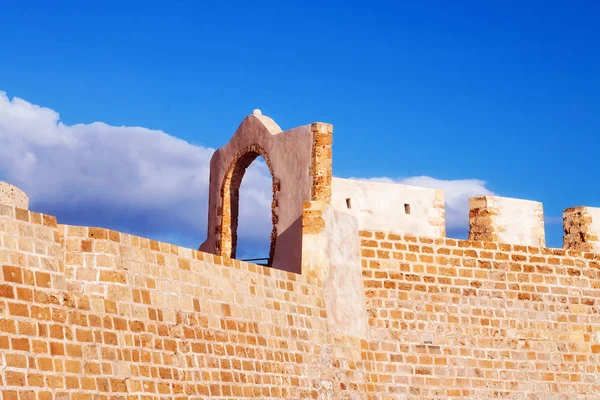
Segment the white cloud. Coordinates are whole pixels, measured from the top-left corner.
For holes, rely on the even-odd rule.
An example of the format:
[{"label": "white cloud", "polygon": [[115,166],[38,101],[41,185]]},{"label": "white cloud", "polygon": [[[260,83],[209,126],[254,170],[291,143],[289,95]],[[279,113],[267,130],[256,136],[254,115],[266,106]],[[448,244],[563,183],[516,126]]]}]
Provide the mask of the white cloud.
[{"label": "white cloud", "polygon": [[[57,215],[63,223],[103,226],[153,237],[183,237],[187,245],[197,247],[205,238],[206,227],[209,163],[214,149],[196,146],[158,130],[136,127],[111,126],[100,122],[68,126],[62,123],[56,111],[35,105],[18,98],[9,99],[5,92],[0,92],[0,177],[18,186],[30,196],[32,209]],[[254,190],[243,189],[240,234],[270,237],[270,213],[261,221],[262,214],[253,210],[269,209],[270,179],[265,164],[253,163],[243,181],[244,187]]]},{"label": "white cloud", "polygon": [[[86,124],[64,125],[56,111],[33,104],[18,98],[9,99],[5,93],[0,91],[0,178],[18,186],[30,196],[32,209],[58,216],[60,222],[79,225],[101,226],[195,247],[205,240],[206,229],[209,163],[214,149],[194,145],[161,131],[138,127],[111,126],[101,122]],[[240,220],[238,233],[241,257],[266,256],[271,228],[270,204],[271,200],[271,178],[264,162],[253,162],[243,180],[240,192]],[[468,221],[468,197],[476,195],[492,195],[483,181],[473,179],[459,180],[439,180],[428,177],[414,177],[405,179],[373,178],[375,180],[435,188],[445,190],[448,230],[466,230]],[[256,247],[261,248],[257,253],[251,250]]]},{"label": "white cloud", "polygon": [[391,183],[395,183],[443,190],[445,199],[446,227],[449,232],[464,232],[468,231],[468,224],[469,206],[468,201],[470,197],[486,195],[496,195],[486,187],[486,182],[481,180],[475,179],[442,180],[426,176],[418,176],[420,177],[398,178],[394,179],[385,177],[375,178],[371,178],[367,180]]},{"label": "white cloud", "polygon": [[563,224],[563,217],[557,217],[549,216],[545,216],[544,218],[544,222],[546,225],[550,225]]}]

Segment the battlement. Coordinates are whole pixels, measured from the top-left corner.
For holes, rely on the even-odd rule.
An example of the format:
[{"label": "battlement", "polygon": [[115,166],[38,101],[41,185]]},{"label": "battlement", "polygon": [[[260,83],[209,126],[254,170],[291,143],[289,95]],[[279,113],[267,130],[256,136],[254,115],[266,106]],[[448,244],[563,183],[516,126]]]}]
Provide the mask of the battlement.
[{"label": "battlement", "polygon": [[[316,123],[284,131],[271,119],[257,110],[245,118],[228,143],[216,151],[211,161],[208,230],[208,238],[199,248],[204,251],[235,258],[239,185],[248,166],[259,154],[265,159],[273,178],[272,229],[269,265],[274,268],[301,273],[303,266],[322,265],[325,254],[315,254],[315,229],[310,225],[315,223],[320,234],[333,237],[342,227],[335,224],[342,219],[340,215],[327,223],[311,215],[325,212],[329,206],[355,220],[358,230],[374,230],[439,238],[446,237],[446,227],[443,191],[406,185],[332,177],[331,169],[332,161],[333,126],[328,124]],[[540,247],[545,247],[544,217],[542,204],[534,201],[493,196],[477,196],[469,200],[469,240]],[[592,208],[576,208],[565,211],[565,230],[565,248],[597,249],[600,244],[597,238],[600,215]],[[348,238],[344,246],[350,246],[354,239]],[[315,272],[314,266],[309,269],[321,277],[327,274]],[[308,212],[305,202],[314,202],[314,206],[308,206]]]},{"label": "battlement", "polygon": [[[0,381],[2,399],[161,399],[246,398],[299,399],[494,398],[593,396],[600,392],[600,245],[600,208],[573,207],[564,211],[564,249],[545,248],[542,204],[536,202],[491,196],[471,198],[469,216],[469,240],[446,239],[443,191],[423,188],[331,177],[332,126],[320,122],[282,132],[275,122],[257,111],[243,121],[230,142],[214,153],[211,164],[207,239],[198,251],[102,228],[62,225],[55,217],[28,210],[27,195],[12,186],[0,183]],[[259,155],[265,159],[273,178],[271,254],[268,267],[235,260],[239,187],[246,168]]]},{"label": "battlement", "polygon": [[582,207],[573,207],[564,211],[563,215],[564,237],[563,241],[565,249],[570,249],[586,251],[591,251],[600,253],[600,208]]},{"label": "battlement", "polygon": [[492,196],[482,196],[469,199],[469,224],[470,228],[469,239],[541,247],[545,247],[545,237],[543,207],[541,203],[532,201]]}]

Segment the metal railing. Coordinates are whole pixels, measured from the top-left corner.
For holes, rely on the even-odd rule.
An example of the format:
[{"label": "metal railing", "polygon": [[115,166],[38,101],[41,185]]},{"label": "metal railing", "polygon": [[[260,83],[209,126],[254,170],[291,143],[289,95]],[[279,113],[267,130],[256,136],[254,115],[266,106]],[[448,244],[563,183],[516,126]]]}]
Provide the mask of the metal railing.
[{"label": "metal railing", "polygon": [[265,261],[265,263],[260,263],[256,262],[257,265],[266,266],[268,266],[269,258],[267,257],[265,258],[258,258],[242,259],[239,261],[250,262],[261,261]]}]

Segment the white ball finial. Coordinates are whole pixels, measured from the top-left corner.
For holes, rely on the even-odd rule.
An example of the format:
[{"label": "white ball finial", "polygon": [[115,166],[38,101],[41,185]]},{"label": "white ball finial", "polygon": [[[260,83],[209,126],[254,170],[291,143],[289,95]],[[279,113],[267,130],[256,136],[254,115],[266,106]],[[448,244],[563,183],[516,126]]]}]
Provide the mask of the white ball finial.
[{"label": "white ball finial", "polygon": [[262,115],[262,113],[260,109],[254,109],[252,112],[253,115],[258,116]]}]

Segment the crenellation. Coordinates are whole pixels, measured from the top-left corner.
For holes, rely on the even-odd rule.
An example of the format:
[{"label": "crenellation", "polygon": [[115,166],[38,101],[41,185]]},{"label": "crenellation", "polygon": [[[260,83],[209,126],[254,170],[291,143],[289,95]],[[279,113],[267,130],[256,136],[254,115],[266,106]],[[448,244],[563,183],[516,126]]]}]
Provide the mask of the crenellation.
[{"label": "crenellation", "polygon": [[584,207],[574,207],[564,210],[563,215],[564,236],[563,238],[564,248],[569,250],[590,251],[600,253],[600,208]]},{"label": "crenellation", "polygon": [[541,203],[527,200],[516,199],[493,196],[470,197],[469,204],[469,239],[487,242],[498,242],[539,247],[545,247],[545,237],[543,207]]},{"label": "crenellation", "polygon": [[[208,239],[199,251],[98,227],[61,225],[54,217],[0,203],[0,393],[4,399],[40,399],[286,398],[349,399],[434,398],[563,398],[574,394],[590,399],[600,392],[600,322],[597,311],[600,304],[600,252],[597,247],[599,209],[577,207],[565,210],[565,249],[545,248],[541,203],[487,196],[470,199],[470,240],[446,238],[442,191],[331,178],[331,125],[318,123],[283,132],[271,119],[254,110],[222,152],[217,151],[211,162],[211,206]],[[237,156],[248,156],[233,150],[251,145],[263,149],[274,174],[275,252],[271,268],[232,258],[235,234],[233,227],[236,206],[220,198],[222,185]],[[297,155],[302,168],[286,168],[269,139],[294,135],[304,147]],[[293,201],[285,201],[293,174],[301,175],[302,195]],[[285,237],[282,223],[294,223],[293,234]],[[287,246],[295,246],[296,255],[288,258]],[[236,184],[229,188],[235,199]],[[300,268],[284,265],[299,262]]]}]

